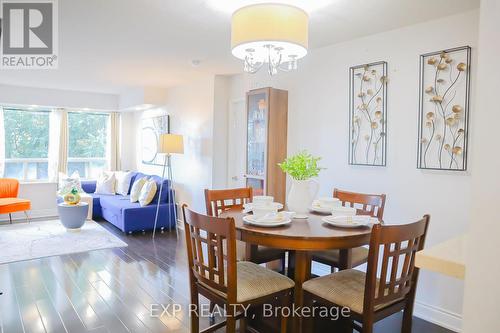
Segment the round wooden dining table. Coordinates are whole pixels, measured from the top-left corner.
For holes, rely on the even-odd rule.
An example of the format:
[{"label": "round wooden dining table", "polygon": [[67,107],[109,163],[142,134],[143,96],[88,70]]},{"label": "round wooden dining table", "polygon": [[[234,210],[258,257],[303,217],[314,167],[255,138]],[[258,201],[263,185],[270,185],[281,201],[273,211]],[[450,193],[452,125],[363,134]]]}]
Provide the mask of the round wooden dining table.
[{"label": "round wooden dining table", "polygon": [[[310,213],[307,219],[293,219],[291,223],[281,227],[261,227],[250,225],[244,222],[243,218],[246,214],[239,210],[229,210],[220,215],[220,217],[234,217],[238,240],[252,244],[289,250],[292,258],[289,262],[293,267],[293,276],[295,283],[294,297],[295,307],[303,306],[303,296],[302,283],[311,278],[311,261],[312,251],[318,251],[332,249],[339,249],[341,261],[339,269],[350,268],[350,249],[369,244],[371,231],[371,227],[351,228],[342,228],[334,227],[322,221],[323,215]],[[292,327],[297,332],[301,331],[300,317],[294,319],[298,321]]]}]

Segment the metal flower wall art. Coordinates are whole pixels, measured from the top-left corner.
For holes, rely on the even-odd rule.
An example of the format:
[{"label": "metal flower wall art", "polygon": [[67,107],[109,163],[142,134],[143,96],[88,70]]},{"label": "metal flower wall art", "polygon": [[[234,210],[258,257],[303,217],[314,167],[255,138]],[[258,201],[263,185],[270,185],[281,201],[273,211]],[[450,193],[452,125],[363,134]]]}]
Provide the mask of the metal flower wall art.
[{"label": "metal flower wall art", "polygon": [[386,114],[387,96],[387,62],[377,62],[375,63],[361,65],[350,68],[350,113],[349,122],[350,124],[349,165],[386,166],[387,128]]},{"label": "metal flower wall art", "polygon": [[469,110],[470,70],[471,48],[467,46],[422,55],[420,65],[420,100],[419,123],[418,168],[423,169],[450,170],[463,171],[467,169],[467,151]]}]

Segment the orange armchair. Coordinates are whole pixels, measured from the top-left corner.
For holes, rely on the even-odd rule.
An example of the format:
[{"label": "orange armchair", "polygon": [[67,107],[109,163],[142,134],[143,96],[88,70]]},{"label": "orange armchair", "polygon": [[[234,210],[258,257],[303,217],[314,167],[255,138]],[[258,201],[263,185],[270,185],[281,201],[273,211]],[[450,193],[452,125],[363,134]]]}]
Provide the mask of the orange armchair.
[{"label": "orange armchair", "polygon": [[12,213],[17,212],[24,211],[24,212],[29,222],[29,217],[27,211],[31,209],[31,200],[17,198],[19,189],[19,181],[15,179],[5,178],[0,178],[0,214],[9,214],[10,223],[12,223]]}]

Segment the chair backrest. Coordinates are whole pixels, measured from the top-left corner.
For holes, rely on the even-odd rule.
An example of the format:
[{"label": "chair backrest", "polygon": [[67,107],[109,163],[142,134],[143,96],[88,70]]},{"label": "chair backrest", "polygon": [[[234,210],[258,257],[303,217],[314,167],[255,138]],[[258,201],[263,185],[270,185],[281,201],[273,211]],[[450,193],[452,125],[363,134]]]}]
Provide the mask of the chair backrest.
[{"label": "chair backrest", "polygon": [[333,197],[337,198],[341,201],[343,206],[347,206],[357,208],[357,215],[369,215],[373,217],[377,217],[381,221],[383,220],[383,216],[386,198],[386,194],[368,194],[352,192],[341,190],[335,188],[333,193]]},{"label": "chair backrest", "polygon": [[[403,225],[384,225],[378,224],[374,226],[372,231],[369,251],[364,300],[364,313],[373,313],[373,309],[378,305],[387,304],[404,298],[409,294],[415,292],[416,285],[418,277],[418,268],[415,268],[415,258],[416,252],[423,250],[430,217],[429,215],[425,215],[422,219],[414,223]],[[377,282],[377,271],[381,272]],[[382,253],[381,261],[379,261],[379,254]]]},{"label": "chair backrest", "polygon": [[252,188],[237,188],[233,189],[213,190],[205,189],[206,211],[208,215],[218,217],[220,213],[226,210],[233,209],[242,209],[244,203],[252,202],[253,198],[253,193]]},{"label": "chair backrest", "polygon": [[185,203],[182,207],[183,212],[191,288],[195,287],[195,284],[202,284],[218,291],[226,295],[229,304],[236,304],[236,232],[234,218],[221,218],[203,215],[190,210]]},{"label": "chair backrest", "polygon": [[17,179],[7,178],[0,178],[0,198],[15,198],[18,196],[19,186],[19,182]]}]

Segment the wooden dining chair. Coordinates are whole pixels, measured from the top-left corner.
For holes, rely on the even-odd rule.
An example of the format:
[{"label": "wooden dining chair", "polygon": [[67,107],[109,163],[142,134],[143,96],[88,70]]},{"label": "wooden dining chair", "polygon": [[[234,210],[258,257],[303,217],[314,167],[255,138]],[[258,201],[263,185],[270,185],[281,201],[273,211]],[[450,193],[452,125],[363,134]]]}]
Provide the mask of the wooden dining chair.
[{"label": "wooden dining chair", "polygon": [[[244,204],[252,202],[253,196],[252,188],[237,188],[231,189],[213,190],[205,189],[205,195],[206,211],[208,215],[217,217],[223,212],[229,210],[242,210]],[[258,264],[266,263],[277,260],[280,260],[281,271],[284,272],[286,267],[285,250],[251,244],[245,244],[238,241],[237,252],[237,258],[240,260],[248,260]]]},{"label": "wooden dining chair", "polygon": [[[338,198],[344,207],[352,207],[357,209],[357,215],[369,215],[377,218],[381,223],[383,220],[383,216],[386,198],[386,194],[368,194],[352,192],[341,190],[335,188],[333,194],[333,198]],[[335,272],[335,268],[344,269],[358,266],[367,262],[368,254],[368,249],[365,247],[359,247],[345,251],[348,258],[341,258],[341,251],[337,249],[315,252],[313,254],[313,261],[322,263],[331,267],[331,272]]]},{"label": "wooden dining chair", "polygon": [[[190,309],[194,307],[195,311],[190,311],[191,325],[191,332],[199,332],[199,294],[203,295],[212,302],[226,309],[226,320],[211,326],[201,332],[212,332],[225,326],[228,333],[234,333],[236,329],[236,320],[240,320],[240,332],[245,332],[246,324],[245,319],[246,309],[279,299],[281,306],[291,306],[291,294],[295,283],[287,277],[254,263],[236,260],[236,232],[234,218],[220,218],[199,214],[188,209],[187,205],[182,205],[188,258],[191,301]],[[287,317],[281,317],[281,332],[285,333],[287,329]]]},{"label": "wooden dining chair", "polygon": [[[350,318],[343,319],[351,327],[362,333],[372,333],[374,323],[397,312],[403,310],[402,333],[411,333],[412,315],[419,270],[415,266],[415,253],[423,249],[430,218],[428,214],[420,220],[412,224],[384,226],[379,224],[374,226],[371,235],[367,273],[353,269],[349,269],[307,281],[303,284],[304,296],[310,306],[317,303],[332,306],[350,308]],[[307,320],[307,324],[311,330],[312,320]],[[379,253],[383,253],[380,261]],[[380,276],[376,278],[379,270]],[[361,323],[361,326],[354,322]]]}]

